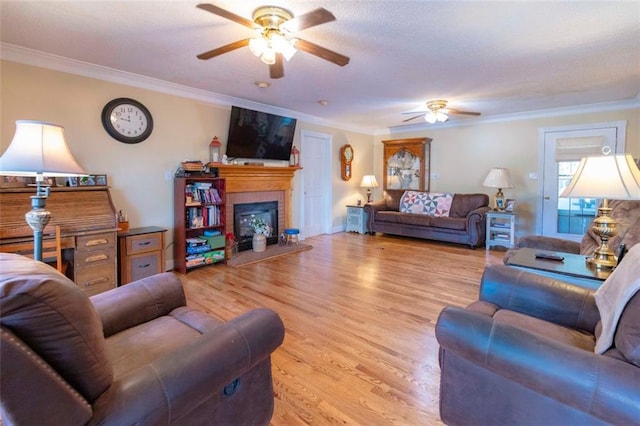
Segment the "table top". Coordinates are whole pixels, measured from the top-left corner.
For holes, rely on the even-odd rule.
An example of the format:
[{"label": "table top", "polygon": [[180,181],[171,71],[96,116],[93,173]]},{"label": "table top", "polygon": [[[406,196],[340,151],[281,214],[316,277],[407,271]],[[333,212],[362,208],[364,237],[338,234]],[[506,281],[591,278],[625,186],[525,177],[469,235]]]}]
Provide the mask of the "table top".
[{"label": "table top", "polygon": [[[507,265],[523,267],[538,270],[551,272],[576,277],[604,281],[610,274],[612,270],[602,269],[598,269],[594,266],[586,262],[587,256],[576,254],[535,249],[531,248],[520,248],[506,261]],[[561,261],[536,258],[535,253],[542,252],[561,256],[565,259]]]}]

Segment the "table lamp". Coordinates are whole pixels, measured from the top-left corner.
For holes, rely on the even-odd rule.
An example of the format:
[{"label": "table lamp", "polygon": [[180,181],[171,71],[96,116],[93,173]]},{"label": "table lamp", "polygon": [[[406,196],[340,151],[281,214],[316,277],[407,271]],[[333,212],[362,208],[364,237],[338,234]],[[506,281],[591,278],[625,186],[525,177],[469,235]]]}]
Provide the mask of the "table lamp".
[{"label": "table lamp", "polygon": [[616,221],[609,216],[611,209],[608,205],[608,199],[628,200],[635,199],[640,199],[640,172],[631,155],[614,155],[610,156],[600,156],[586,157],[582,159],[575,174],[569,184],[559,197],[588,198],[602,198],[602,202],[598,210],[598,215],[592,223],[592,230],[601,239],[601,244],[587,261],[597,268],[614,268],[617,264],[617,259],[608,244],[609,239],[617,235]]},{"label": "table lamp", "polygon": [[502,191],[503,188],[513,188],[513,185],[511,183],[509,173],[507,169],[503,168],[492,168],[489,173],[486,177],[483,183],[483,186],[488,187],[495,188],[499,189],[495,196],[495,202],[496,210],[504,211],[505,207],[505,199],[504,195]]},{"label": "table lamp", "polygon": [[25,217],[34,234],[34,259],[42,261],[42,243],[43,231],[50,219],[51,213],[45,209],[46,199],[49,194],[49,187],[42,187],[44,177],[83,176],[87,174],[74,158],[67,145],[64,136],[64,128],[53,124],[37,121],[17,120],[16,129],[12,142],[0,158],[0,175],[36,177],[36,195],[31,197],[32,210],[26,213]]},{"label": "table lamp", "polygon": [[379,186],[375,176],[373,175],[364,175],[361,180],[360,187],[365,188],[367,188],[367,203],[371,203],[372,202],[371,189]]}]

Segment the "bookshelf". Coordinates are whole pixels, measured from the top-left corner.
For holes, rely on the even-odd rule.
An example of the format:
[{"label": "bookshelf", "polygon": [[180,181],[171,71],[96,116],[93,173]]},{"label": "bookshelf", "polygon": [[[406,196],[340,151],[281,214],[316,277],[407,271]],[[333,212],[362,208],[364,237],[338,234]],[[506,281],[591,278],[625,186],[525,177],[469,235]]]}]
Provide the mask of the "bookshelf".
[{"label": "bookshelf", "polygon": [[225,260],[224,250],[225,246],[225,202],[226,196],[225,179],[212,177],[190,177],[174,177],[174,256],[175,270],[183,274],[194,268],[221,262]]}]

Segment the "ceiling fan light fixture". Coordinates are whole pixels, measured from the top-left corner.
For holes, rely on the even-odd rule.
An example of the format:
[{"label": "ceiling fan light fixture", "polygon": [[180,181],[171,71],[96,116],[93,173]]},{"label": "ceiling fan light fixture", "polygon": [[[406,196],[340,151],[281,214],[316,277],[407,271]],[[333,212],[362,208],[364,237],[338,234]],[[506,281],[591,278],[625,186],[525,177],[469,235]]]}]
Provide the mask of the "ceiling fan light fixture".
[{"label": "ceiling fan light fixture", "polygon": [[287,61],[291,59],[296,52],[294,45],[296,40],[288,40],[280,34],[273,34],[271,37],[271,45],[275,52],[282,54]]},{"label": "ceiling fan light fixture", "polygon": [[448,116],[444,113],[440,111],[439,111],[435,113],[436,120],[439,122],[445,122],[448,120]]},{"label": "ceiling fan light fixture", "polygon": [[276,53],[274,49],[269,47],[267,47],[260,58],[261,58],[262,62],[268,65],[272,65],[275,64],[276,60]]},{"label": "ceiling fan light fixture", "polygon": [[267,48],[267,42],[262,36],[250,39],[249,44],[249,48],[252,54],[257,57],[261,57],[264,52]]},{"label": "ceiling fan light fixture", "polygon": [[430,124],[434,124],[437,120],[437,116],[432,111],[428,111],[425,115],[425,121]]}]

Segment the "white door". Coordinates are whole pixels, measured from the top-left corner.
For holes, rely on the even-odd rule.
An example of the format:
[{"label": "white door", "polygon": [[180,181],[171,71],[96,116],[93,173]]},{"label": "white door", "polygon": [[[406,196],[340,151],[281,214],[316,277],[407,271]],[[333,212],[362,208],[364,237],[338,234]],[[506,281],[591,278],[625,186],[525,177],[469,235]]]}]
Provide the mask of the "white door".
[{"label": "white door", "polygon": [[626,122],[613,122],[562,128],[542,129],[543,152],[540,158],[543,159],[541,184],[542,192],[542,199],[540,204],[541,230],[542,235],[579,241],[585,233],[588,226],[596,214],[600,200],[579,198],[558,198],[559,195],[569,183],[575,172],[582,157],[589,155],[600,155],[610,153],[624,153]]},{"label": "white door", "polygon": [[331,215],[330,205],[331,195],[331,153],[332,138],[328,134],[306,131],[301,132],[301,156],[303,196],[301,235],[305,238],[325,233],[330,233]]}]

